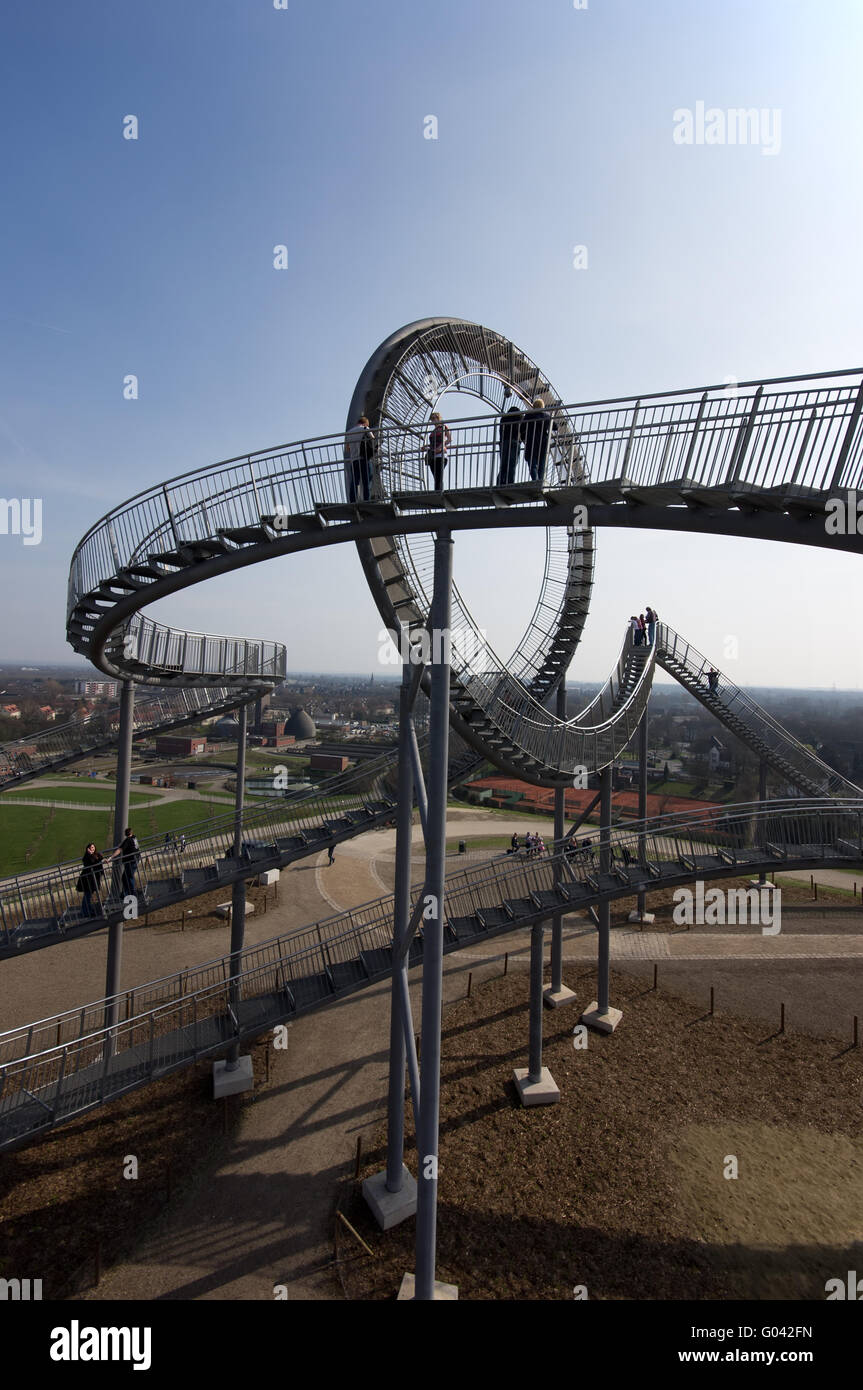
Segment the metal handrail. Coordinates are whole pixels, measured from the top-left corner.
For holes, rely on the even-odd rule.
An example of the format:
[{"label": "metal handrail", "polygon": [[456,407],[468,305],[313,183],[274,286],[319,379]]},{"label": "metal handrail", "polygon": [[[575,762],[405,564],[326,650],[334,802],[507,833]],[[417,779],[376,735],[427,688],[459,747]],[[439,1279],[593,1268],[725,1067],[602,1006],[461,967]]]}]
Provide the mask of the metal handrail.
[{"label": "metal handrail", "polygon": [[[764,746],[763,755],[811,796],[855,796],[861,794],[861,789],[833,769],[797,739],[749,695],[720,671],[690,643],[665,623],[657,624],[657,661],[704,702],[719,719],[726,723],[734,734],[753,748],[760,739]],[[717,690],[710,690],[706,672],[711,669],[717,670]]]}]

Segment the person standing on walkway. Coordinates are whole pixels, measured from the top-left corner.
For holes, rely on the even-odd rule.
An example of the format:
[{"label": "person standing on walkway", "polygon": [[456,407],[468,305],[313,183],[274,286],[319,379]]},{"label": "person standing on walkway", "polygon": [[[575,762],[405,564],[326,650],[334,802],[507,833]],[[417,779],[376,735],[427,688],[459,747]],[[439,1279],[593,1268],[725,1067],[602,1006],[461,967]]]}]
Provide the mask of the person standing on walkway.
[{"label": "person standing on walkway", "polygon": [[499,424],[499,441],[500,467],[497,479],[497,486],[508,486],[514,482],[520,448],[522,413],[514,403],[501,412]]},{"label": "person standing on walkway", "polygon": [[349,501],[354,502],[361,500],[371,500],[371,488],[372,461],[376,452],[376,440],[369,426],[368,416],[361,415],[354,426],[347,431],[345,436],[344,455],[346,466]]},{"label": "person standing on walkway", "polygon": [[655,633],[657,618],[655,611],[648,605],[645,611],[645,615],[647,627],[647,643],[648,647],[653,647],[655,640]]},{"label": "person standing on walkway", "polygon": [[448,461],[447,456],[451,440],[451,433],[448,427],[443,422],[439,412],[433,412],[431,416],[432,428],[428,440],[426,455],[426,464],[432,470],[434,482],[434,491],[440,493],[443,489],[443,470]]},{"label": "person standing on walkway", "polygon": [[82,872],[77,882],[76,891],[82,893],[81,915],[86,918],[102,915],[101,902],[94,910],[93,899],[99,900],[104,872],[103,857],[92,842],[86,846],[82,861]]},{"label": "person standing on walkway", "polygon": [[124,831],[124,837],[119,847],[118,853],[121,859],[122,877],[122,891],[124,896],[135,896],[135,875],[140,859],[140,853],[138,841],[130,827],[126,827]]},{"label": "person standing on walkway", "polygon": [[531,481],[543,484],[550,433],[552,428],[552,419],[550,414],[545,408],[544,398],[538,397],[533,400],[531,409],[523,413],[520,429],[524,444],[524,454]]}]

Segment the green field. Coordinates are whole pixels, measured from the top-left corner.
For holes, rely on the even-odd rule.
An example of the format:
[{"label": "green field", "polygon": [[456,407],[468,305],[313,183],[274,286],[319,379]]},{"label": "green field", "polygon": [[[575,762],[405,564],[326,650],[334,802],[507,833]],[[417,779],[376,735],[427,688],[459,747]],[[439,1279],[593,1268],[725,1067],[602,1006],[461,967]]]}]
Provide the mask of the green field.
[{"label": "green field", "polygon": [[[73,801],[89,805],[113,806],[115,793],[113,788],[105,786],[83,785],[72,782],[65,786],[47,787],[24,787],[4,794],[3,802],[12,800]],[[154,793],[134,791],[130,793],[130,805],[146,804],[153,797]]]},{"label": "green field", "polygon": [[[87,843],[92,840],[102,851],[112,842],[113,808],[105,807],[104,812],[43,809],[37,806],[15,806],[3,799],[0,803],[0,877],[49,866],[81,857]],[[222,819],[231,807],[197,800],[171,802],[157,806],[138,806],[130,817],[134,833],[142,840],[202,822],[202,831],[211,817]]]}]

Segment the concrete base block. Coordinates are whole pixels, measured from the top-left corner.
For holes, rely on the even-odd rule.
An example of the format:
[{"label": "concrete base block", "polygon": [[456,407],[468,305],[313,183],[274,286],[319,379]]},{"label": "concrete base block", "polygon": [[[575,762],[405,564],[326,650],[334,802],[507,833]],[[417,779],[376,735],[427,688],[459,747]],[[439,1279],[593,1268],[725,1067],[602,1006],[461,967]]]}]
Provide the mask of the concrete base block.
[{"label": "concrete base block", "polygon": [[[458,1301],[458,1286],[439,1281],[435,1281],[433,1291],[433,1301]],[[415,1274],[406,1273],[403,1278],[401,1286],[396,1301],[415,1301]]]},{"label": "concrete base block", "polygon": [[628,914],[627,922],[635,924],[652,925],[655,920],[655,914],[649,912],[639,913],[636,909]]},{"label": "concrete base block", "polygon": [[610,1006],[607,1011],[600,1013],[598,1001],[593,1001],[581,1015],[580,1022],[591,1028],[604,1033],[613,1033],[622,1019],[622,1011]]},{"label": "concrete base block", "polygon": [[748,881],[748,887],[753,887],[757,889],[765,890],[771,892],[776,891],[776,885],[768,880],[762,884],[756,877]]},{"label": "concrete base block", "polygon": [[380,1228],[385,1231],[416,1214],[417,1204],[417,1181],[403,1164],[403,1183],[399,1192],[390,1192],[386,1187],[386,1169],[365,1180],[362,1185],[363,1196]]},{"label": "concrete base block", "polygon": [[529,1068],[519,1068],[514,1070],[513,1077],[521,1101],[524,1106],[544,1105],[558,1103],[560,1099],[560,1091],[548,1068],[541,1068],[541,1077],[539,1081],[533,1083],[529,1078]]},{"label": "concrete base block", "polygon": [[224,1060],[216,1061],[213,1068],[213,1094],[215,1099],[252,1090],[254,1085],[252,1059],[250,1055],[244,1055],[239,1058],[237,1067],[232,1071],[227,1071],[227,1064]]},{"label": "concrete base block", "polygon": [[559,991],[553,991],[550,987],[543,992],[543,1001],[546,1006],[555,1009],[576,1000],[576,992],[563,985]]},{"label": "concrete base block", "polygon": [[[232,912],[232,901],[219,904],[213,910],[217,916],[230,919]],[[247,899],[245,906],[245,916],[253,914],[255,909],[254,903]]]}]

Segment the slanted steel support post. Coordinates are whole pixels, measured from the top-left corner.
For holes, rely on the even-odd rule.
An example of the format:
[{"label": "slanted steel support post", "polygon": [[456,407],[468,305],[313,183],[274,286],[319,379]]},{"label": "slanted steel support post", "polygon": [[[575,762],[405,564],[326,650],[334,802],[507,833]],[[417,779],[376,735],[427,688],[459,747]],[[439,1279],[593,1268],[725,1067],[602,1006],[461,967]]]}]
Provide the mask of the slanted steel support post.
[{"label": "slanted steel support post", "polygon": [[[407,962],[398,960],[397,951],[407,931],[410,912],[412,812],[413,808],[413,776],[410,743],[410,702],[411,666],[405,661],[399,698],[399,718],[397,816],[393,936],[393,970],[391,987],[390,1049],[388,1095],[386,1187],[389,1192],[399,1192],[403,1184],[406,1043],[404,1022],[404,997],[407,978]],[[414,1107],[416,1112],[418,1102],[415,1094]]]},{"label": "slanted steel support post", "polygon": [[411,714],[409,718],[408,738],[414,785],[423,837],[427,840],[428,812],[428,798],[414,722]]},{"label": "slanted steel support post", "polygon": [[428,809],[424,897],[427,903],[423,923],[423,988],[422,997],[421,1106],[417,1130],[418,1182],[415,1276],[415,1300],[430,1301],[434,1298],[438,1167],[443,947],[450,676],[450,647],[453,551],[452,533],[443,530],[434,537],[434,585],[430,619],[432,642],[430,705]]},{"label": "slanted steel support post", "polygon": [[[124,831],[129,822],[130,781],[133,739],[134,709],[134,683],[124,679],[121,690],[116,775],[113,843],[118,847],[124,836]],[[120,990],[123,924],[122,920],[109,924],[108,933],[105,996],[107,1000],[104,1023],[105,1028],[114,1028],[118,1021],[118,1003],[116,998]],[[117,860],[108,872],[122,882],[121,861]],[[113,1035],[106,1038],[106,1054],[111,1056],[114,1046]]]},{"label": "slanted steel support post", "polygon": [[[232,1008],[239,1019],[239,988],[238,979],[244,942],[246,891],[245,879],[241,876],[233,883],[232,892],[230,960],[230,984],[229,995]],[[236,867],[240,865],[242,858],[244,800],[244,789],[248,724],[248,705],[244,704],[238,712],[239,726],[237,748],[235,804],[233,853]],[[238,1038],[231,1046],[226,1056],[226,1071],[235,1071],[239,1064],[240,1046]]]}]

